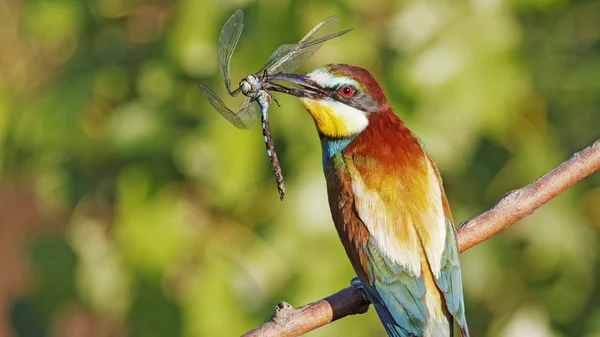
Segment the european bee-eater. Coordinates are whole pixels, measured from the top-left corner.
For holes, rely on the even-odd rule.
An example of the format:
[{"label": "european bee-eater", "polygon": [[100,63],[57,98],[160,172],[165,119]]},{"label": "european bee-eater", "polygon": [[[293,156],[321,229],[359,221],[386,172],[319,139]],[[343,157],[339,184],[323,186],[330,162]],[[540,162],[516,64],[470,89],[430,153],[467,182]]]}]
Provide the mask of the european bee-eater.
[{"label": "european bee-eater", "polygon": [[439,172],[433,160],[421,143],[392,110],[380,85],[367,70],[349,65],[337,64],[320,67],[306,75],[286,74],[273,76],[278,80],[286,81],[299,86],[282,90],[273,89],[298,96],[314,120],[321,142],[323,167],[326,179],[330,209],[338,233],[347,254],[389,336],[406,337],[440,337],[453,336],[455,320],[462,337],[469,336],[465,314],[461,276],[455,230]]}]

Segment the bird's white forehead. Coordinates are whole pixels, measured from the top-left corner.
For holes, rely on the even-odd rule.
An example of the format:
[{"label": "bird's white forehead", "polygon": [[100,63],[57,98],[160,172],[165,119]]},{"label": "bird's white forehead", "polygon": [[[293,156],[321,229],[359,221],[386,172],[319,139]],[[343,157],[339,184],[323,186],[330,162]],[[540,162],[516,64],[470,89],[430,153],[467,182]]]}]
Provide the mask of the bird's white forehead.
[{"label": "bird's white forehead", "polygon": [[317,84],[322,87],[336,87],[342,85],[352,85],[355,87],[359,87],[357,82],[347,77],[343,76],[335,76],[330,73],[325,69],[321,67],[319,67],[307,74],[308,77]]}]

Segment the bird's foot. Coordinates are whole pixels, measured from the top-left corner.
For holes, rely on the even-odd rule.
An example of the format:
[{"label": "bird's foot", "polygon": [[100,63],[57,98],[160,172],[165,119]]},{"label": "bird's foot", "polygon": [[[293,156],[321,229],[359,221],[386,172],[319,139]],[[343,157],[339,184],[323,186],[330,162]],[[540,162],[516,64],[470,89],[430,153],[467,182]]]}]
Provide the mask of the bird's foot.
[{"label": "bird's foot", "polygon": [[356,277],[352,279],[350,283],[352,288],[356,291],[361,294],[364,299],[369,303],[371,303],[371,302],[362,283],[358,277]]}]

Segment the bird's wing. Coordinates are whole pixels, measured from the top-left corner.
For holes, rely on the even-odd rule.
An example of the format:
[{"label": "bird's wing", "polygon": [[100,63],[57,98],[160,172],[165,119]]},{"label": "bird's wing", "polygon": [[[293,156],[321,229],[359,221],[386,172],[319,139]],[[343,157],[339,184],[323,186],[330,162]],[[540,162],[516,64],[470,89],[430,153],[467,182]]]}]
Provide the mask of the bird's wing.
[{"label": "bird's wing", "polygon": [[[421,256],[408,253],[418,249],[418,238],[416,232],[408,227],[401,227],[410,230],[401,234],[409,240],[403,251],[409,257],[416,258],[413,264],[403,260],[403,264],[393,261],[381,250],[380,246],[368,230],[366,225],[371,225],[375,222],[385,222],[395,217],[387,212],[386,207],[382,205],[377,193],[369,193],[369,191],[356,191],[364,186],[356,182],[360,177],[353,160],[338,154],[329,161],[325,170],[332,216],[342,243],[355,269],[389,336],[400,337],[408,337],[423,336],[428,316],[424,297],[426,288],[423,278],[419,277],[421,265]],[[398,215],[395,220],[404,218]]]},{"label": "bird's wing", "polygon": [[452,221],[447,219],[447,233],[446,248],[442,257],[441,269],[435,283],[443,294],[446,301],[447,308],[458,324],[460,332],[462,337],[469,337],[469,334],[466,320],[463,296],[462,281],[458,255],[458,250],[455,241],[455,230]]},{"label": "bird's wing", "polygon": [[[469,333],[465,315],[464,301],[461,272],[459,261],[459,254],[456,242],[456,231],[454,227],[450,210],[441,182],[441,178],[438,169],[433,165],[434,170],[439,182],[439,187],[441,191],[446,223],[446,234],[445,246],[440,265],[440,270],[436,282],[446,301],[447,308],[458,324],[460,332],[462,337],[469,337]],[[429,154],[428,159],[432,163],[434,161]]]},{"label": "bird's wing", "polygon": [[[371,160],[355,157],[349,164],[352,180],[356,213],[369,232],[369,239],[364,247],[369,281],[372,290],[370,296],[387,331],[390,336],[448,336],[450,327],[443,311],[443,304],[433,278],[430,255],[438,254],[437,262],[441,260],[445,227],[438,228],[437,222],[423,228],[423,222],[436,221],[438,217],[431,214],[438,211],[430,211],[427,188],[430,184],[426,178],[420,179],[414,176],[404,178],[401,172],[384,173],[372,165],[378,165]],[[441,205],[438,212],[442,214]],[[427,169],[422,172],[427,174]]]},{"label": "bird's wing", "polygon": [[[446,202],[433,162],[429,162],[424,150],[420,161],[416,156],[413,163],[400,168],[392,166],[383,167],[376,161],[355,156],[348,164],[352,179],[356,213],[369,231],[370,237],[366,245],[366,263],[370,281],[374,289],[376,308],[390,336],[450,336],[453,327],[444,303],[449,300],[453,315],[464,316],[464,307],[462,303],[462,288],[453,228],[446,215]],[[378,309],[377,300],[381,300],[382,307]],[[389,322],[386,317],[390,317],[394,320]]]},{"label": "bird's wing", "polygon": [[426,327],[428,316],[425,300],[425,286],[422,277],[415,276],[408,270],[391,261],[382,253],[371,238],[367,243],[366,251],[367,263],[371,284],[364,286],[389,336],[396,337],[402,337],[423,336]]}]

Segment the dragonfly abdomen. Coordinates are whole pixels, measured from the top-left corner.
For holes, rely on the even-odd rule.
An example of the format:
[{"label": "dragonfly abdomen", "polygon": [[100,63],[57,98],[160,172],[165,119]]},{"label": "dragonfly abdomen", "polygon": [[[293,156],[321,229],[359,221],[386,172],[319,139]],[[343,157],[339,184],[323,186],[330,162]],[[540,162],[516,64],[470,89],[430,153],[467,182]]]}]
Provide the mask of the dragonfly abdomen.
[{"label": "dragonfly abdomen", "polygon": [[271,96],[264,90],[260,91],[257,101],[261,109],[261,113],[262,131],[266,148],[275,177],[280,197],[280,201],[284,199],[285,193],[285,189],[282,172],[275,149],[268,120],[268,108],[270,104]]}]

